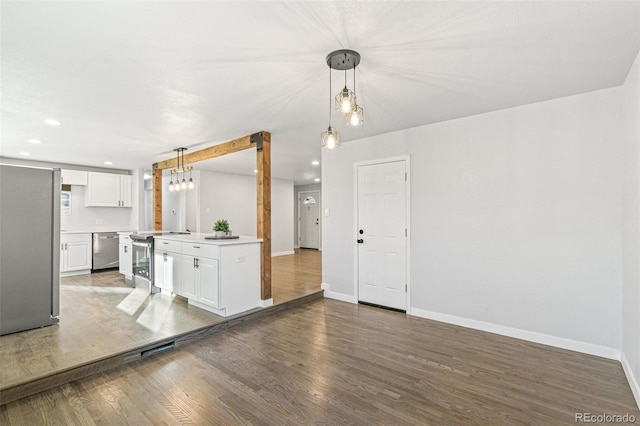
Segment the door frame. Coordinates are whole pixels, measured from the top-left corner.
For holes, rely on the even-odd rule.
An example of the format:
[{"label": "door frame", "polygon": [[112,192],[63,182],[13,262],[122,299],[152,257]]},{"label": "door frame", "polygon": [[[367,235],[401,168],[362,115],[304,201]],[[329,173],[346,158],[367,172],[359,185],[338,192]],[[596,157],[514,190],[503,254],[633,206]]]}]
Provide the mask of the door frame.
[{"label": "door frame", "polygon": [[407,233],[406,242],[406,284],[407,284],[405,313],[409,313],[411,309],[410,299],[411,289],[411,254],[410,250],[411,246],[410,242],[411,234],[410,208],[411,202],[410,194],[411,180],[410,155],[403,155],[370,160],[366,161],[354,162],[353,167],[353,210],[354,214],[353,219],[353,234],[354,277],[353,289],[355,298],[355,304],[359,302],[359,262],[357,238],[358,230],[358,167],[363,166],[374,165],[401,161],[405,162],[406,179],[405,192],[405,216]]},{"label": "door frame", "polygon": [[321,229],[322,225],[321,214],[322,210],[321,206],[322,202],[320,194],[320,189],[316,190],[308,190],[298,191],[297,198],[298,207],[297,211],[298,215],[297,220],[297,235],[298,239],[297,243],[297,247],[301,249],[301,218],[302,198],[301,194],[308,193],[313,193],[318,201],[318,220],[319,224],[318,229],[318,235],[317,239],[318,243],[318,250],[322,251]]}]

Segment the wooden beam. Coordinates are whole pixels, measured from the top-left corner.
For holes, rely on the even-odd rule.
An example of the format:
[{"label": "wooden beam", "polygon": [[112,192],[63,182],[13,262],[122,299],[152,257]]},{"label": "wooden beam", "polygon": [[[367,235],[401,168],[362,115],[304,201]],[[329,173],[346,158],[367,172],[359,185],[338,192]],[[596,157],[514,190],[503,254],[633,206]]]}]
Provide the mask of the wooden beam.
[{"label": "wooden beam", "polygon": [[[262,239],[261,250],[261,299],[266,300],[272,298],[271,291],[271,174],[270,133],[265,131],[246,136],[196,151],[184,155],[184,165],[222,156],[247,149],[256,148],[257,152],[257,237]],[[154,196],[154,230],[162,230],[162,170],[178,167],[177,158],[173,158],[154,164],[153,188]]]},{"label": "wooden beam", "polygon": [[162,169],[157,168],[155,163],[154,165],[153,180],[153,201],[154,205],[153,214],[153,218],[154,230],[162,230]]},{"label": "wooden beam", "polygon": [[257,237],[263,239],[261,250],[261,300],[271,299],[271,191],[270,140],[270,132],[262,132],[262,149],[257,150]]},{"label": "wooden beam", "polygon": [[[243,137],[226,142],[186,154],[184,154],[184,164],[189,164],[209,159],[218,157],[232,153],[256,147],[256,145],[251,142],[251,135]],[[173,158],[157,163],[157,168],[161,170],[177,167],[177,159]]]}]

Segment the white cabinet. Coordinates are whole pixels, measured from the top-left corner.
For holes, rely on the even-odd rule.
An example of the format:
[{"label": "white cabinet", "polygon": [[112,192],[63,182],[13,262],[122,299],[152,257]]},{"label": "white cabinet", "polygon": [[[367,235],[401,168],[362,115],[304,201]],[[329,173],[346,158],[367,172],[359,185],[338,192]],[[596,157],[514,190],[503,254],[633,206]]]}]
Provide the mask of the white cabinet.
[{"label": "white cabinet", "polygon": [[75,185],[86,186],[87,184],[88,173],[85,171],[62,169],[61,172],[61,183],[67,185]]},{"label": "white cabinet", "polygon": [[119,272],[124,275],[127,280],[131,280],[133,272],[132,267],[132,242],[129,234],[119,234]]},{"label": "white cabinet", "polygon": [[89,232],[85,234],[61,234],[61,240],[60,271],[63,276],[86,274],[90,273],[92,265],[92,236]]},{"label": "white cabinet", "polygon": [[189,298],[189,302],[193,304],[193,301],[200,302],[218,309],[220,308],[218,295],[219,293],[219,275],[218,260],[182,254],[182,296]]},{"label": "white cabinet", "polygon": [[85,206],[90,207],[132,207],[132,177],[128,175],[111,174],[107,173],[88,172],[87,179],[87,189],[85,195]]},{"label": "white cabinet", "polygon": [[156,239],[154,251],[154,285],[168,292],[173,292],[178,294],[182,293],[181,261],[180,244],[172,241],[167,241]]},{"label": "white cabinet", "polygon": [[168,290],[187,298],[189,304],[226,317],[261,306],[260,291],[260,240],[242,241],[234,243],[212,243],[196,235],[183,237],[167,237],[154,239],[154,284],[163,289]]}]

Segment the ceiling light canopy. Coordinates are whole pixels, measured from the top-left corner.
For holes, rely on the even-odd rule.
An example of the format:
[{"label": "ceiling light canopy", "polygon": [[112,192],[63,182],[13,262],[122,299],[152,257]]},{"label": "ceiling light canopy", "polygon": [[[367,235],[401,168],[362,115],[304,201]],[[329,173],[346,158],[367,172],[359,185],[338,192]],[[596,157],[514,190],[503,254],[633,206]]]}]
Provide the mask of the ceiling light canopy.
[{"label": "ceiling light canopy", "polygon": [[[363,124],[364,120],[364,112],[362,107],[357,104],[355,80],[356,68],[359,63],[361,58],[359,53],[355,51],[347,49],[341,49],[330,53],[326,58],[327,65],[329,66],[330,76],[329,80],[330,103],[331,104],[332,93],[331,80],[331,70],[344,71],[344,79],[345,83],[344,87],[335,97],[335,109],[343,114],[346,124],[350,126],[358,126]],[[340,134],[331,124],[331,105],[330,105],[329,116],[329,125],[327,131],[322,133],[322,146],[332,150],[341,145],[341,138]],[[350,90],[347,85],[347,70],[353,70],[353,90]]]}]

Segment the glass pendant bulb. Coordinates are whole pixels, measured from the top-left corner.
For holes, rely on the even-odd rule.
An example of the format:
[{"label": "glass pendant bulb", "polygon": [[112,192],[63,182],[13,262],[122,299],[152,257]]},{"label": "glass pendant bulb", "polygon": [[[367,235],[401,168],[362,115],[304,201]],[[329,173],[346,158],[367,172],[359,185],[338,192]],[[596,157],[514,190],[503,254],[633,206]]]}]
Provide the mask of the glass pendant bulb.
[{"label": "glass pendant bulb", "polygon": [[185,179],[183,178],[180,184],[181,189],[187,189],[187,183]]},{"label": "glass pendant bulb", "polygon": [[356,100],[354,92],[350,90],[345,86],[339,94],[335,98],[335,109],[345,114],[349,114],[355,109],[356,105]]},{"label": "glass pendant bulb", "polygon": [[187,186],[189,189],[193,189],[195,185],[191,177],[190,178],[188,182]]},{"label": "glass pendant bulb", "polygon": [[345,118],[346,124],[353,127],[362,125],[364,121],[364,117],[363,110],[361,107],[356,105],[356,106],[355,110],[346,115],[345,114]]},{"label": "glass pendant bulb", "polygon": [[171,180],[169,184],[168,189],[171,192],[175,191],[174,190],[174,184],[172,180]]},{"label": "glass pendant bulb", "polygon": [[329,126],[326,132],[322,132],[322,146],[328,149],[333,149],[341,145],[341,138],[340,133],[331,126]]}]

